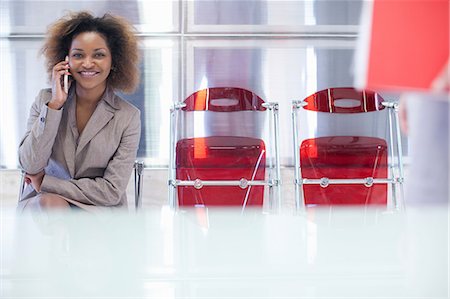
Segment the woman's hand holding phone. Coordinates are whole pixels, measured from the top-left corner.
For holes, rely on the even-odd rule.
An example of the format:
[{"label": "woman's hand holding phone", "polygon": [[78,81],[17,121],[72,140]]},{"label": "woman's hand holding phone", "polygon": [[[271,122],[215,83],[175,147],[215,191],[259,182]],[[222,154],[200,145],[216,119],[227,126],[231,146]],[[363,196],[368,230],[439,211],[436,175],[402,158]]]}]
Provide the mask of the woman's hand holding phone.
[{"label": "woman's hand holding phone", "polygon": [[64,104],[67,99],[68,93],[69,88],[71,83],[68,77],[70,75],[69,68],[69,59],[67,55],[65,60],[58,63],[53,67],[52,78],[52,98],[48,105],[49,108],[57,110],[61,108]]}]

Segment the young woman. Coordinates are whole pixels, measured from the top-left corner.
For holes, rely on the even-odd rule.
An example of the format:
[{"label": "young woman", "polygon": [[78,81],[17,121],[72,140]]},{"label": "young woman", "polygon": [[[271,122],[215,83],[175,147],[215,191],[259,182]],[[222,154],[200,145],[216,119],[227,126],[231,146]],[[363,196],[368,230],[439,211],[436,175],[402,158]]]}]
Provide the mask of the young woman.
[{"label": "young woman", "polygon": [[70,13],[57,21],[49,27],[46,41],[41,51],[46,59],[47,69],[52,88],[41,90],[32,106],[25,135],[19,145],[19,161],[22,168],[26,173],[25,179],[28,184],[21,196],[18,209],[41,208],[68,208],[75,206],[89,210],[100,206],[107,207],[127,206],[126,189],[136,156],[140,137],[140,113],[138,109],[115,94],[116,90],[131,92],[135,90],[139,82],[139,60],[137,40],[133,27],[123,18],[106,14],[102,17],[95,17],[87,12]]}]

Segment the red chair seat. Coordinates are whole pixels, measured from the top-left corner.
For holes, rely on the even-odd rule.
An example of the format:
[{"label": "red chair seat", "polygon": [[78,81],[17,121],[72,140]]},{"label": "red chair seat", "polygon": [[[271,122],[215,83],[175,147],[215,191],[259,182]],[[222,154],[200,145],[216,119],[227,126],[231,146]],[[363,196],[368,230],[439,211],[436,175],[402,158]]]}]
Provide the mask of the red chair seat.
[{"label": "red chair seat", "polygon": [[[178,140],[176,148],[176,180],[234,180],[238,181],[242,178],[249,180],[265,180],[266,154],[265,145],[262,139],[246,137],[224,136],[192,138]],[[178,200],[180,206],[204,205],[219,206],[242,206],[246,198],[248,206],[263,206],[264,186],[255,186],[242,189],[238,186],[205,186],[199,189],[189,186],[178,186]]]},{"label": "red chair seat", "polygon": [[[303,141],[300,148],[301,172],[303,179],[320,179],[324,177],[331,179],[364,179],[368,177],[377,178],[386,178],[388,173],[388,151],[386,141],[382,139],[373,137],[333,136],[331,137],[321,137],[309,139]],[[387,204],[387,184],[375,184],[369,188],[361,184],[355,185],[336,184],[336,185],[331,184],[327,187],[323,188],[319,185],[303,185],[305,204],[312,204],[339,205],[346,204],[350,205],[371,204]]]}]

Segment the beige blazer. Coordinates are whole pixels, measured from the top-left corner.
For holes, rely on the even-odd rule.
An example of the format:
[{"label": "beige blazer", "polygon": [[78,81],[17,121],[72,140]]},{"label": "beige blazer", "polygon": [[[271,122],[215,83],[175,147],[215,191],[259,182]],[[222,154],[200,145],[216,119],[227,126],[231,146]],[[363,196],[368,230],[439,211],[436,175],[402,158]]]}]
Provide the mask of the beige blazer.
[{"label": "beige blazer", "polygon": [[[126,189],[136,156],[140,138],[140,111],[135,107],[115,94],[111,88],[107,88],[95,111],[80,136],[76,124],[76,116],[75,85],[70,89],[67,101],[59,111],[48,108],[47,104],[51,98],[51,89],[41,90],[32,106],[28,120],[26,133],[19,146],[19,162],[22,168],[26,173],[35,174],[43,170],[45,174],[41,187],[41,192],[55,193],[65,197],[78,206],[127,206]],[[21,202],[32,198],[38,194],[29,184],[21,196]]]}]

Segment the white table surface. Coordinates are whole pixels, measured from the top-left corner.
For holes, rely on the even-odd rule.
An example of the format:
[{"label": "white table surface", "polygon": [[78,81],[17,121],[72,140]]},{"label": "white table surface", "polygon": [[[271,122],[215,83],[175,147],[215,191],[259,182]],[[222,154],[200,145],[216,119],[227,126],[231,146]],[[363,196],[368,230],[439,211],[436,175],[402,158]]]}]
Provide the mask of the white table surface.
[{"label": "white table surface", "polygon": [[18,217],[13,210],[1,209],[1,298],[299,298],[449,298],[449,207],[440,207],[409,209],[405,212],[392,212],[376,209],[309,209],[307,213],[294,214],[290,213],[271,214],[248,210],[242,215],[239,210],[204,209],[186,210],[174,212],[165,207],[160,210],[145,211],[141,213],[89,215],[82,213],[60,214],[37,214]]}]

